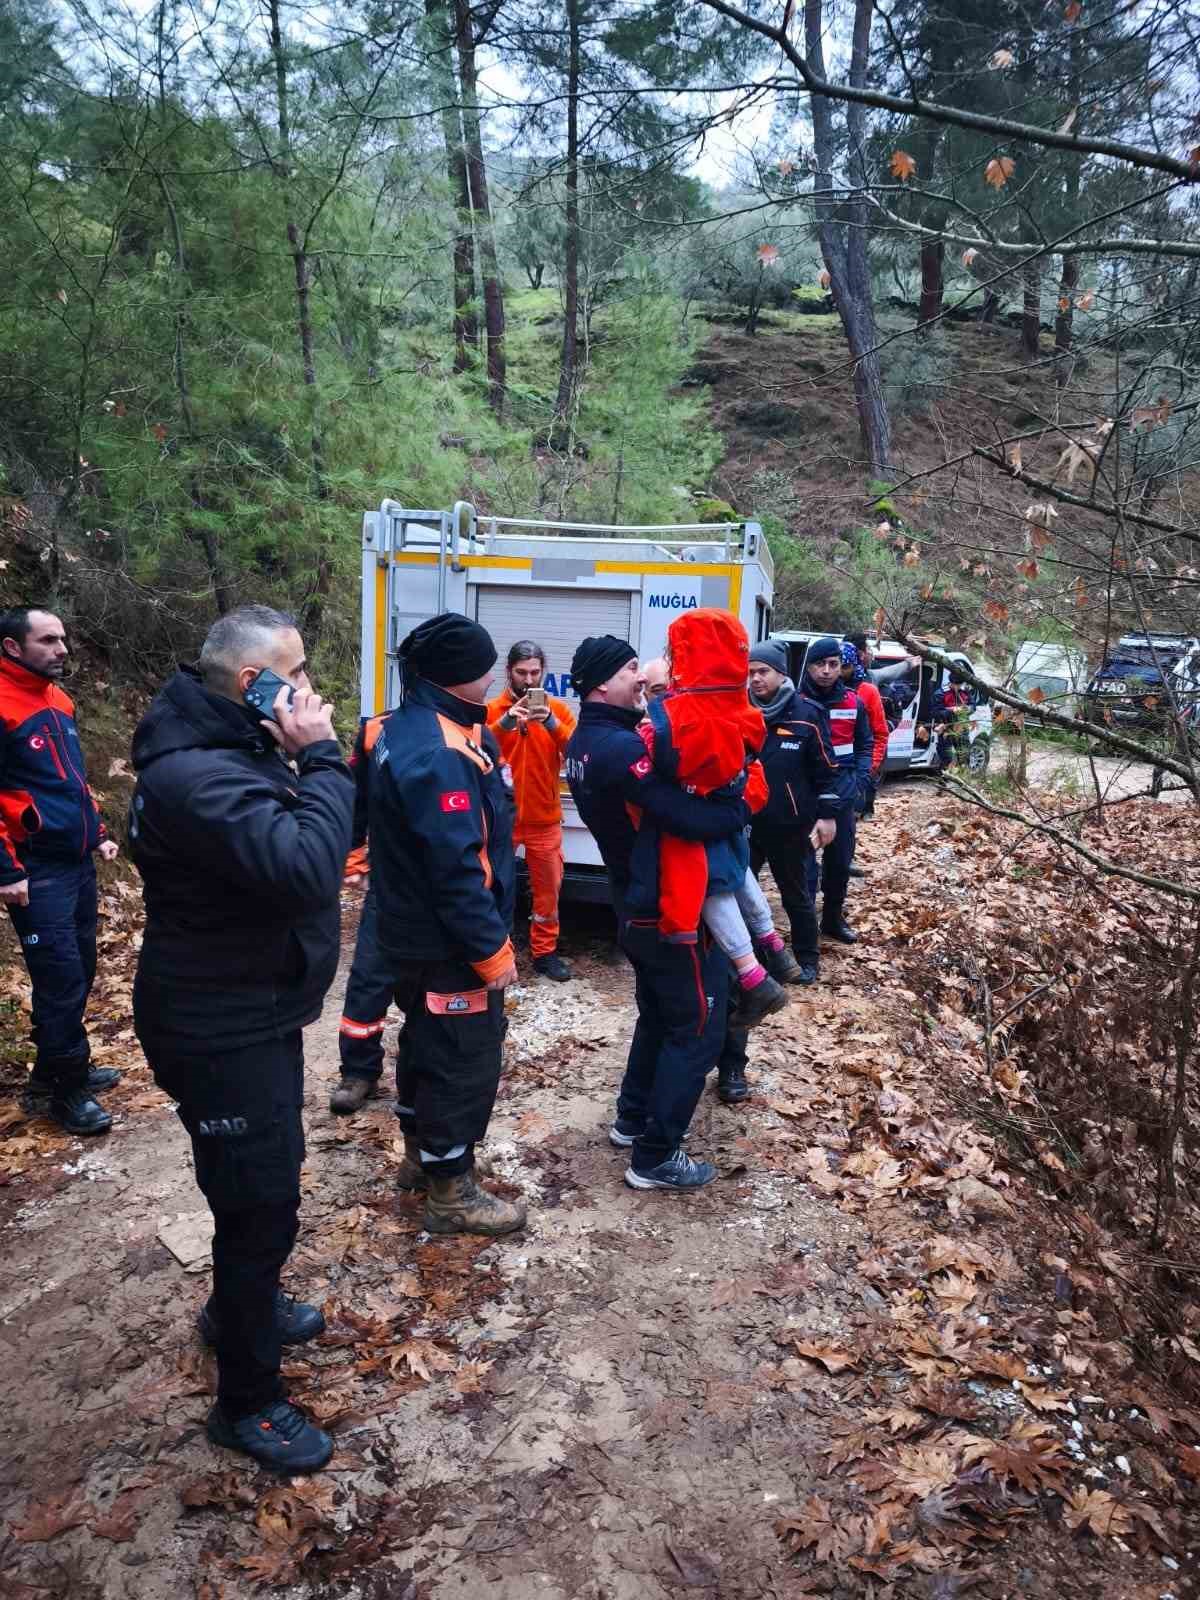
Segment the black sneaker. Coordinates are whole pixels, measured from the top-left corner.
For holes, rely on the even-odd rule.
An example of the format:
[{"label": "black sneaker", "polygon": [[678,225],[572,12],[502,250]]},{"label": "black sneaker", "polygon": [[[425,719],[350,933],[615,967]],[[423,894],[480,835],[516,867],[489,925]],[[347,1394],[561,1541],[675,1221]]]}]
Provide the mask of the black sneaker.
[{"label": "black sneaker", "polygon": [[[42,1081],[31,1075],[22,1096],[22,1107],[32,1114],[45,1114],[54,1095],[54,1085],[50,1082]],[[120,1070],[91,1067],[84,1086],[92,1095],[114,1087],[121,1080]]]},{"label": "black sneaker", "polygon": [[80,1136],[89,1136],[107,1133],[112,1125],[112,1118],[92,1096],[85,1086],[60,1095],[54,1092],[39,1108],[39,1113],[47,1116],[70,1134]]},{"label": "black sneaker", "polygon": [[724,1072],[718,1071],[717,1093],[721,1101],[726,1104],[740,1104],[751,1097],[751,1090],[742,1069],[738,1068]]},{"label": "black sneaker", "polygon": [[571,980],[572,974],[569,964],[560,956],[556,953],[535,957],[532,964],[535,973],[547,977],[556,982],[565,982]]},{"label": "black sneaker", "polygon": [[826,916],[822,921],[821,930],[825,936],[843,944],[852,945],[858,942],[859,937],[840,914]]},{"label": "black sneaker", "polygon": [[[316,1337],[325,1330],[326,1320],[318,1307],[302,1302],[280,1290],[276,1300],[276,1311],[282,1343],[295,1344],[306,1342]],[[202,1308],[198,1318],[198,1328],[205,1343],[216,1344],[219,1328],[212,1301],[208,1300]]]},{"label": "black sneaker", "polygon": [[769,975],[750,989],[739,988],[737,1006],[730,1019],[732,1024],[741,1029],[749,1029],[762,1021],[765,1017],[781,1010],[787,1004],[787,995],[782,986]]},{"label": "black sneaker", "polygon": [[329,1435],[312,1424],[300,1409],[280,1399],[252,1416],[230,1420],[217,1404],[209,1413],[206,1429],[210,1441],[222,1447],[242,1451],[269,1469],[291,1474],[314,1472],[325,1466],[333,1456],[334,1444]]}]

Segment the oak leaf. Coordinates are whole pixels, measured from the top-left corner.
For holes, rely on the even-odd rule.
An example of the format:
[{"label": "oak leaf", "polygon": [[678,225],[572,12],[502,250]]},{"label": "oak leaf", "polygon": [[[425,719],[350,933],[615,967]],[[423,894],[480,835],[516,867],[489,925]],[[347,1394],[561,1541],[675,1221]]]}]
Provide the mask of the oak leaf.
[{"label": "oak leaf", "polygon": [[897,150],[892,153],[889,165],[892,176],[902,181],[906,181],[913,176],[916,170],[916,162],[910,154],[902,150]]},{"label": "oak leaf", "polygon": [[1071,1411],[1073,1409],[1069,1393],[1053,1391],[1018,1381],[1017,1386],[1029,1405],[1039,1412]]},{"label": "oak leaf", "polygon": [[1015,162],[1011,157],[1002,156],[990,160],[985,167],[985,179],[988,185],[996,188],[1003,187],[1015,171]]},{"label": "oak leaf", "polygon": [[1063,1473],[1069,1470],[1072,1463],[1059,1438],[1038,1424],[1019,1423],[1006,1440],[980,1440],[968,1446],[964,1454],[964,1465],[981,1464],[987,1472],[1002,1482],[1010,1478],[1028,1493],[1040,1493],[1043,1489],[1061,1493],[1064,1486]]},{"label": "oak leaf", "polygon": [[810,1497],[796,1515],[778,1520],[775,1525],[775,1533],[794,1554],[811,1548],[817,1560],[824,1561],[845,1559],[855,1543],[852,1525],[857,1519],[846,1517],[815,1497]]},{"label": "oak leaf", "polygon": [[398,1374],[404,1365],[411,1373],[425,1381],[429,1381],[433,1371],[446,1372],[454,1369],[455,1361],[453,1357],[437,1347],[430,1339],[412,1339],[401,1343],[389,1353],[388,1363],[393,1373]]}]

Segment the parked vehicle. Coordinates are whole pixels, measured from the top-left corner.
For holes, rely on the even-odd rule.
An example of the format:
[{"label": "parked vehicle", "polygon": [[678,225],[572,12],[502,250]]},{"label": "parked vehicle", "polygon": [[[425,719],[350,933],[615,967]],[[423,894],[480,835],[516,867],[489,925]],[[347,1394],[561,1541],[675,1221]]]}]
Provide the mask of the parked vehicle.
[{"label": "parked vehicle", "polygon": [[[907,648],[897,641],[869,639],[873,661],[870,676],[880,686],[889,715],[890,732],[883,774],[942,770],[937,738],[933,735],[935,696],[951,685],[952,671],[928,660],[909,666]],[[993,726],[992,710],[986,696],[963,684],[965,725],[959,738],[966,767],[977,776],[986,771],[989,763]],[[790,675],[799,683],[810,642],[825,635],[816,631],[792,630],[773,633],[772,637],[787,645]],[[961,652],[949,650],[942,652],[976,676],[980,675],[971,660]]]},{"label": "parked vehicle", "polygon": [[[361,670],[361,714],[369,717],[396,704],[397,695],[396,646],[417,623],[448,608],[466,614],[488,628],[502,657],[515,640],[534,638],[547,651],[545,689],[567,700],[576,697],[569,670],[576,646],[584,636],[609,633],[628,640],[644,660],[664,653],[668,624],[683,611],[701,606],[727,607],[740,618],[755,643],[770,634],[775,566],[759,524],[752,522],[651,526],[586,525],[479,515],[471,504],[459,502],[450,510],[413,510],[388,499],[363,518]],[[565,893],[600,901],[608,899],[607,878],[594,840],[579,818],[563,780]]]},{"label": "parked vehicle", "polygon": [[1186,636],[1138,633],[1123,636],[1111,648],[1086,689],[1084,713],[1092,720],[1155,731],[1162,730],[1170,715],[1172,699],[1186,713],[1200,700],[1200,639]]},{"label": "parked vehicle", "polygon": [[1016,692],[1028,698],[1032,690],[1040,690],[1046,704],[1067,715],[1074,715],[1079,710],[1088,682],[1088,667],[1086,653],[1059,644],[1027,640],[1018,647],[1012,668],[1011,681]]}]

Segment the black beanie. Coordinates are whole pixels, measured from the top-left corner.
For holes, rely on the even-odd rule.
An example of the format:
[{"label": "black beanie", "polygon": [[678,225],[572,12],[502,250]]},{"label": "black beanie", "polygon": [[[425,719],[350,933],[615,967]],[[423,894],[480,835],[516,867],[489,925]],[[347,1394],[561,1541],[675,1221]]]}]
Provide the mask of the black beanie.
[{"label": "black beanie", "polygon": [[571,665],[572,684],[581,701],[591,692],[610,678],[629,662],[637,659],[637,653],[629,642],[607,634],[602,636],[590,636],[583,639],[575,651]]},{"label": "black beanie", "polygon": [[403,641],[396,652],[406,670],[442,687],[469,683],[483,676],[497,661],[497,652],[490,636],[481,625],[458,613],[446,612],[420,623]]},{"label": "black beanie", "polygon": [[835,656],[841,661],[841,646],[838,640],[832,636],[822,636],[811,643],[808,649],[806,660],[806,667],[815,662]]}]

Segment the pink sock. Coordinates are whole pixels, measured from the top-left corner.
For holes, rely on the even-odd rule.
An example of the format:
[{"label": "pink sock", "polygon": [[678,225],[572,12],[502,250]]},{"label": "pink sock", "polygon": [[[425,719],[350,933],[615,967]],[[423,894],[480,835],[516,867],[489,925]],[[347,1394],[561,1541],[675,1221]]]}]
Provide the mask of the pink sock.
[{"label": "pink sock", "polygon": [[759,942],[766,948],[772,951],[779,951],[784,949],[784,942],[780,934],[773,929],[770,932],[762,936]]},{"label": "pink sock", "polygon": [[761,965],[756,963],[753,967],[739,973],[738,977],[739,985],[744,989],[751,989],[762,983],[767,978],[767,973]]}]

